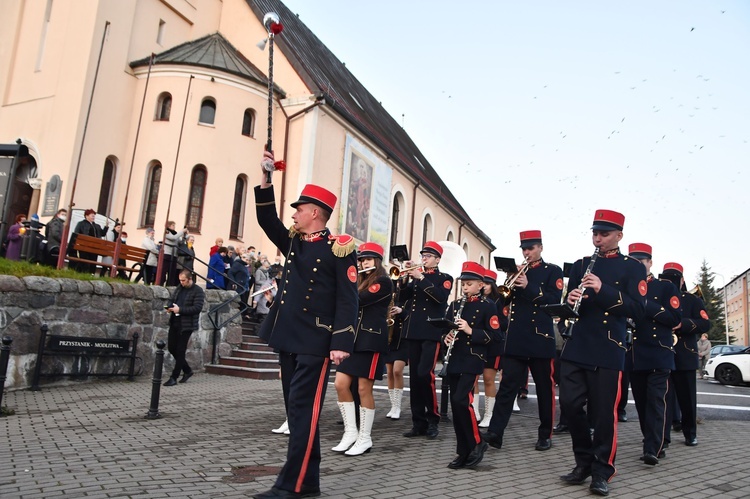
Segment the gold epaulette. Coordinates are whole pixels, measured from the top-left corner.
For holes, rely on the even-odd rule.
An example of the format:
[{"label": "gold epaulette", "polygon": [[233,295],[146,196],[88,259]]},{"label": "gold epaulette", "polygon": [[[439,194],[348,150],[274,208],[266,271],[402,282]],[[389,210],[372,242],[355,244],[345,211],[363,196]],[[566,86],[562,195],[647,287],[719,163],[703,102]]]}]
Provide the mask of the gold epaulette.
[{"label": "gold epaulette", "polygon": [[294,225],[291,225],[289,229],[289,238],[294,238],[299,232],[295,229]]},{"label": "gold epaulette", "polygon": [[355,250],[356,246],[355,240],[352,236],[345,234],[340,234],[342,235],[334,236],[332,235],[328,238],[333,240],[332,249],[333,254],[338,257],[342,258],[347,256]]}]

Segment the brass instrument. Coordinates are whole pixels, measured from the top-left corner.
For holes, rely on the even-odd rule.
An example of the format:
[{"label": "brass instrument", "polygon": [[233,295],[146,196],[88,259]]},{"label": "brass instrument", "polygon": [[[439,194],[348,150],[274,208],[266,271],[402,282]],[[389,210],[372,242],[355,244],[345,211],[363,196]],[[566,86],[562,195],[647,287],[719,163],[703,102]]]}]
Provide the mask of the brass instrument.
[{"label": "brass instrument", "polygon": [[417,265],[409,267],[401,267],[393,265],[389,270],[389,276],[391,280],[397,280],[402,278],[402,274],[409,272],[416,269],[423,269],[423,265]]},{"label": "brass instrument", "polygon": [[696,284],[688,293],[703,299],[703,294],[702,290],[699,285]]},{"label": "brass instrument", "polygon": [[530,259],[525,259],[520,269],[516,273],[509,275],[503,285],[498,286],[498,291],[501,296],[506,300],[512,295],[513,287],[517,280],[520,276],[526,273],[530,265]]},{"label": "brass instrument", "polygon": [[[459,332],[457,329],[452,329],[448,334],[454,333],[451,341],[447,349],[445,357],[443,361],[441,369],[438,374],[441,378],[446,376],[448,368],[449,360],[451,355],[452,349],[455,343]],[[454,316],[453,322],[455,323],[460,318],[464,307],[467,301],[467,297],[465,294],[461,299],[459,307]]]}]

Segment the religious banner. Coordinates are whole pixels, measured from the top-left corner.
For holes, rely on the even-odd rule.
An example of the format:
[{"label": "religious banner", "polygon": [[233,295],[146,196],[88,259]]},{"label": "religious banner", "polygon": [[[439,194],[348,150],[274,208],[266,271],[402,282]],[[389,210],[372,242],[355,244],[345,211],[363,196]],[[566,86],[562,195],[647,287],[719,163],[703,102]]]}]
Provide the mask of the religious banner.
[{"label": "religious banner", "polygon": [[387,248],[388,238],[392,169],[388,166],[369,149],[351,135],[347,135],[344,162],[344,170],[339,227],[341,232],[348,234],[361,242],[373,241]]}]

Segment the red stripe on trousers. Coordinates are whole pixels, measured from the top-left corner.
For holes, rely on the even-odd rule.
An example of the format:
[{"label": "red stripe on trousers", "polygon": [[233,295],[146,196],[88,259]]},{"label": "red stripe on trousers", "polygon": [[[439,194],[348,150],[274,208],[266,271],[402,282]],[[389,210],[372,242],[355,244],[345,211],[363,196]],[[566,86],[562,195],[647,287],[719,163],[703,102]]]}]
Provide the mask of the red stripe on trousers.
[{"label": "red stripe on trousers", "polygon": [[377,370],[377,366],[379,358],[380,353],[375,353],[373,356],[370,368],[368,375],[368,379],[373,380],[375,379],[375,377]]},{"label": "red stripe on trousers", "polygon": [[436,380],[435,371],[435,366],[438,359],[439,354],[440,350],[440,343],[436,343],[434,358],[433,356],[432,368],[430,371],[430,384],[431,392],[430,392],[433,397],[433,402],[432,406],[434,415],[438,413],[438,402],[436,392],[435,378]]},{"label": "red stripe on trousers", "polygon": [[320,414],[321,398],[323,388],[327,382],[328,365],[329,359],[325,359],[323,363],[315,396],[308,442],[300,472],[295,488],[295,493],[300,493],[309,463],[310,455],[312,451],[317,427]]},{"label": "red stripe on trousers", "polygon": [[476,419],[476,414],[473,407],[474,395],[473,390],[469,392],[469,404],[468,409],[470,413],[470,417],[472,422],[472,428],[475,444],[479,444],[481,441],[481,436],[479,430],[478,423]]},{"label": "red stripe on trousers", "polygon": [[[613,413],[613,438],[612,442],[611,453],[608,460],[608,464],[614,468],[614,462],[616,454],[617,447],[618,425],[618,407],[620,398],[622,394],[621,389],[621,385],[622,373],[621,371],[618,373],[617,394],[616,398],[614,402]],[[614,477],[614,473],[610,478]]]}]

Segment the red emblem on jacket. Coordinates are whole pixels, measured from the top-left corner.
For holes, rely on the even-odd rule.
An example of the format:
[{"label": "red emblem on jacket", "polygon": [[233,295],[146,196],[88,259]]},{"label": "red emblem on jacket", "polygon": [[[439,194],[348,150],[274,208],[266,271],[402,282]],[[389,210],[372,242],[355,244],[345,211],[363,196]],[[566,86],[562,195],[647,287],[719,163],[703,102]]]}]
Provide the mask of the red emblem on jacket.
[{"label": "red emblem on jacket", "polygon": [[443,285],[445,289],[451,289],[452,285],[450,281],[449,280],[445,280],[447,281],[444,281]]},{"label": "red emblem on jacket", "polygon": [[499,329],[500,325],[498,317],[495,315],[493,315],[490,320],[489,322],[490,326],[494,329]]},{"label": "red emblem on jacket", "polygon": [[648,288],[645,280],[641,280],[638,285],[638,289],[639,293],[643,296],[646,296]]},{"label": "red emblem on jacket", "polygon": [[358,274],[355,266],[350,266],[347,271],[347,275],[350,281],[354,283],[356,283]]},{"label": "red emblem on jacket", "polygon": [[700,313],[700,315],[703,319],[708,320],[709,318],[706,311],[705,310],[701,310]]},{"label": "red emblem on jacket", "polygon": [[673,296],[670,300],[670,306],[671,304],[672,308],[677,309],[680,307],[680,301],[678,297],[677,296]]},{"label": "red emblem on jacket", "polygon": [[368,291],[373,294],[377,293],[380,289],[380,285],[379,283],[375,283],[368,288]]},{"label": "red emblem on jacket", "polygon": [[502,308],[503,315],[507,317],[509,314],[509,306],[506,306]]},{"label": "red emblem on jacket", "polygon": [[564,279],[560,278],[556,281],[556,286],[558,290],[562,290],[564,286],[563,280]]}]

